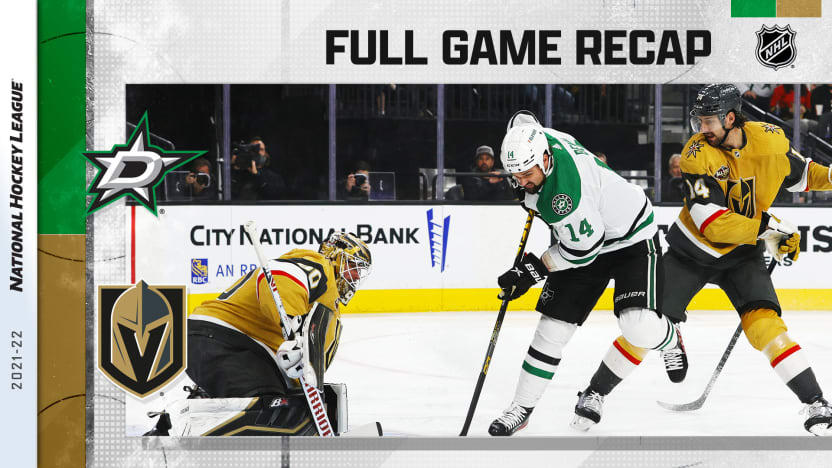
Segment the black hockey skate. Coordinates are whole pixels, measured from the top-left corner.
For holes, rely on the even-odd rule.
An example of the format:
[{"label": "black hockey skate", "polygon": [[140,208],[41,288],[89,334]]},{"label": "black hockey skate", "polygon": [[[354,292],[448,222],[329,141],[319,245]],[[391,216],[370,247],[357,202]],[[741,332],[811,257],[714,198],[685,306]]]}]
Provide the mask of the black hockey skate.
[{"label": "black hockey skate", "polygon": [[523,407],[516,403],[512,402],[511,406],[504,411],[503,415],[493,421],[488,430],[489,434],[493,436],[509,436],[524,428],[528,423],[528,419],[534,408],[532,407]]},{"label": "black hockey skate", "polygon": [[679,383],[685,380],[688,367],[688,363],[687,356],[678,324],[673,324],[678,338],[678,343],[676,347],[667,349],[661,351],[661,355],[664,362],[666,372],[672,383]]},{"label": "black hockey skate", "polygon": [[589,387],[585,390],[577,394],[579,398],[575,408],[575,416],[570,426],[577,430],[586,431],[601,420],[603,402],[605,397]]},{"label": "black hockey skate", "polygon": [[809,404],[801,411],[806,413],[806,419],[804,423],[805,429],[816,436],[832,435],[832,409],[824,398],[819,397]]}]

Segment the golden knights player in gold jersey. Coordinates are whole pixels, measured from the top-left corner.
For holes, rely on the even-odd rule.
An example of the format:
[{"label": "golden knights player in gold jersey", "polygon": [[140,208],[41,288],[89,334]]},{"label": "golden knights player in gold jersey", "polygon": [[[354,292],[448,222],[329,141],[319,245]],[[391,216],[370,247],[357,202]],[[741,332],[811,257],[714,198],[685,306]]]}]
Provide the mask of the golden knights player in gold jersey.
[{"label": "golden knights player in gold jersey", "polygon": [[762,352],[776,373],[806,406],[804,427],[813,434],[824,435],[832,422],[832,413],[805,355],[798,344],[787,333],[787,328],[781,317],[781,309],[763,255],[765,249],[779,262],[786,256],[798,260],[800,237],[793,225],[767,212],[781,187],[793,192],[813,190],[832,190],[832,173],[829,168],[802,157],[791,145],[781,128],[768,123],[747,121],[741,113],[741,97],[736,87],[729,84],[711,84],[700,90],[691,112],[691,124],[695,133],[682,152],[681,169],[687,192],[683,209],[666,237],[670,247],[664,258],[665,285],[661,312],[672,319],[686,321],[686,306],[705,283],[715,283],[726,293],[739,314],[744,332],[751,345]]},{"label": "golden knights player in gold jersey", "polygon": [[[212,398],[259,397],[259,407],[250,408],[247,416],[231,425],[245,424],[243,434],[259,435],[276,432],[286,435],[314,435],[316,430],[309,415],[305,399],[295,380],[301,373],[304,355],[315,369],[319,383],[323,381],[324,370],[331,364],[337,348],[341,330],[339,304],[346,305],[354,295],[359,285],[370,273],[372,259],[367,245],[352,233],[335,232],[322,243],[318,251],[295,249],[268,263],[296,338],[287,342],[283,339],[280,318],[268,284],[261,270],[257,268],[240,278],[216,299],[204,302],[193,311],[188,320],[188,374],[199,387],[202,395]],[[208,435],[225,435],[243,429],[226,425],[213,431]]]}]

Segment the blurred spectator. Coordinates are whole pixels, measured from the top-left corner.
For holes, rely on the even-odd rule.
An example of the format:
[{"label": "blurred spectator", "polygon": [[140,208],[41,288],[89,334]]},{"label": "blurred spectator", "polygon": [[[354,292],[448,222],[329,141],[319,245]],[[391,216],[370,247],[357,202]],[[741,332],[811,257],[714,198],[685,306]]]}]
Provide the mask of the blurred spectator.
[{"label": "blurred spectator", "polygon": [[267,150],[263,138],[256,136],[249,140],[249,144],[255,144],[259,145],[258,155],[263,158],[262,166],[257,167],[263,180],[263,187],[260,194],[260,199],[265,200],[277,200],[285,198],[286,184],[283,178],[277,169],[275,160]]},{"label": "blurred spectator", "polygon": [[364,161],[356,161],[355,168],[339,185],[339,190],[338,199],[352,201],[365,201],[369,199],[370,192],[369,173],[370,167],[368,163]]},{"label": "blurred spectator", "polygon": [[[461,183],[465,201],[485,201],[510,200],[515,198],[514,193],[508,181],[505,177],[488,177],[470,176],[462,179]],[[493,174],[498,175],[504,173],[494,169],[495,160],[493,149],[489,146],[484,145],[477,148],[471,172],[476,172]]]},{"label": "blurred spectator", "polygon": [[[789,84],[784,84],[776,87],[773,92],[770,103],[772,112],[783,120],[788,122],[793,116],[794,92],[793,85]],[[811,106],[811,93],[806,85],[801,85],[800,108],[800,131],[814,131],[817,127],[817,121],[807,119],[810,116],[814,116],[814,111]]]},{"label": "blurred spectator", "polygon": [[774,85],[761,83],[740,83],[735,84],[740,92],[743,98],[747,100],[757,107],[767,112],[771,107],[770,103]]},{"label": "blurred spectator", "polygon": [[[792,84],[784,84],[774,88],[769,104],[772,112],[779,117],[784,120],[788,119],[793,117],[794,91]],[[801,85],[800,110],[801,118],[811,106],[811,93],[806,85]]]},{"label": "blurred spectator", "polygon": [[192,165],[192,169],[185,179],[186,182],[190,188],[190,195],[193,200],[216,200],[218,196],[216,185],[211,174],[211,164],[206,158],[197,158]]},{"label": "blurred spectator", "polygon": [[272,161],[266,149],[266,145],[260,137],[252,137],[247,144],[243,143],[235,144],[232,150],[231,192],[233,200],[274,200],[279,199],[284,188],[284,183],[281,176],[266,166]]},{"label": "blurred spectator", "polygon": [[607,157],[605,153],[601,152],[595,152],[594,155],[605,164],[609,165],[608,164]]},{"label": "blurred spectator", "polygon": [[683,201],[685,195],[684,184],[680,167],[681,154],[675,153],[668,159],[668,174],[670,177],[664,180],[662,186],[662,202],[679,202]]},{"label": "blurred spectator", "polygon": [[832,111],[832,87],[828,83],[816,86],[812,91],[810,100],[812,109],[819,119],[822,115]]}]

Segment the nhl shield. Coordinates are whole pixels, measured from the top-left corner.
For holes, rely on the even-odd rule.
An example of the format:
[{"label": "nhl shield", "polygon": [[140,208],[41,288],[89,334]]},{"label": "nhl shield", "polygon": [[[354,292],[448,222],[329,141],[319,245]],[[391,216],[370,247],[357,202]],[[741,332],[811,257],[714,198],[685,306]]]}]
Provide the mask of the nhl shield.
[{"label": "nhl shield", "polygon": [[112,382],[138,397],[143,398],[160,389],[183,371],[186,365],[185,344],[186,337],[185,326],[186,321],[185,286],[150,286],[142,280],[134,286],[100,286],[98,292],[99,315],[98,320],[98,346],[99,368]]},{"label": "nhl shield", "polygon": [[756,57],[761,64],[775,70],[785,67],[793,63],[796,57],[795,38],[796,34],[788,24],[783,28],[776,25],[769,27],[763,25],[761,29],[756,32],[757,40]]}]

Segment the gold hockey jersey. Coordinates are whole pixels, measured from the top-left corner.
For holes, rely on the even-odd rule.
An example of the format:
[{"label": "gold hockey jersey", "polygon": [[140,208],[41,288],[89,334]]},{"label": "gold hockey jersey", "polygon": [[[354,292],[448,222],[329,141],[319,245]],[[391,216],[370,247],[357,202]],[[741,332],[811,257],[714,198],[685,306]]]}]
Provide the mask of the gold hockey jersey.
[{"label": "gold hockey jersey", "polygon": [[716,148],[708,144],[702,134],[695,134],[682,150],[681,169],[687,192],[683,209],[668,233],[667,240],[671,247],[705,264],[710,264],[722,258],[739,256],[756,246],[758,236],[765,227],[761,225],[762,213],[770,208],[781,187],[793,192],[815,190],[832,190],[832,173],[830,169],[803,157],[794,149],[780,127],[765,122],[746,122],[742,128],[743,144],[739,149]]},{"label": "gold hockey jersey", "polygon": [[[295,249],[268,263],[286,312],[290,316],[304,315],[310,311],[314,302],[318,302],[334,311],[337,320],[333,320],[327,331],[325,347],[326,352],[325,365],[329,366],[336,350],[340,334],[340,312],[337,306],[338,291],[332,264],[320,254],[311,250]],[[280,323],[280,317],[271,294],[271,290],[260,268],[243,276],[215,299],[206,301],[194,309],[190,318],[218,319],[237,330],[266,345],[274,352],[284,340]]]}]

